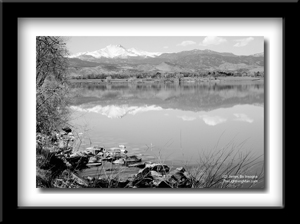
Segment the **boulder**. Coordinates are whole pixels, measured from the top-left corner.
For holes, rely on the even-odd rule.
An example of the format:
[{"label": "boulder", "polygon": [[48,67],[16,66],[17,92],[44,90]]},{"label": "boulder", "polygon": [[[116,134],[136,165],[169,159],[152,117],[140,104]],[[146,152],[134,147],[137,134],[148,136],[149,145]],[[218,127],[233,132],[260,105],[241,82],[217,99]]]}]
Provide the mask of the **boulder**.
[{"label": "boulder", "polygon": [[119,152],[114,152],[113,157],[116,159],[118,159],[122,157],[121,153]]},{"label": "boulder", "polygon": [[104,156],[104,153],[102,152],[100,152],[96,155],[98,156],[102,156],[100,157]]},{"label": "boulder", "polygon": [[172,171],[166,176],[166,180],[171,184],[179,188],[188,188],[192,186],[192,177],[183,167],[179,167]]},{"label": "boulder", "polygon": [[128,167],[134,167],[141,168],[141,169],[145,168],[146,164],[141,162],[140,163],[128,164]]},{"label": "boulder", "polygon": [[143,160],[135,155],[131,155],[133,156],[128,156],[125,158],[125,162],[126,164],[137,163],[142,161]]},{"label": "boulder", "polygon": [[96,157],[90,157],[88,163],[94,163],[98,161],[98,158]]},{"label": "boulder", "polygon": [[104,157],[106,158],[102,158],[102,161],[107,161],[109,162],[113,161],[113,157],[109,156]]},{"label": "boulder", "polygon": [[90,156],[94,156],[95,155],[92,151],[86,150],[82,152],[84,155]]},{"label": "boulder", "polygon": [[70,128],[66,126],[67,127],[63,127],[62,130],[68,133],[73,131],[70,129],[72,128]]},{"label": "boulder", "polygon": [[88,185],[88,183],[84,180],[80,178],[73,173],[71,173],[71,176],[72,180],[73,180],[78,184],[82,186],[83,186],[87,187]]},{"label": "boulder", "polygon": [[120,159],[113,161],[114,164],[118,164],[123,165],[125,163],[124,159],[120,158],[122,159]]},{"label": "boulder", "polygon": [[106,152],[105,148],[101,146],[96,145],[96,146],[85,148],[89,151],[90,151],[95,155],[96,155],[100,152],[104,153],[105,152]]},{"label": "boulder", "polygon": [[145,168],[149,168],[151,170],[164,174],[168,173],[170,169],[166,164],[154,163],[149,163],[151,164],[146,164]]},{"label": "boulder", "polygon": [[60,131],[60,137],[64,137],[62,136],[67,135],[67,132],[63,131]]},{"label": "boulder", "polygon": [[162,174],[152,170],[153,171],[150,171],[149,175],[151,175],[153,179],[155,179],[159,178],[163,176]]},{"label": "boulder", "polygon": [[94,181],[95,179],[95,177],[91,177],[89,176],[85,178],[89,181]]},{"label": "boulder", "polygon": [[125,154],[129,152],[125,149],[121,149],[121,153]]},{"label": "boulder", "polygon": [[98,162],[94,163],[87,163],[86,166],[91,167],[95,167],[100,166],[103,164],[101,162]]},{"label": "boulder", "polygon": [[72,156],[71,158],[71,156],[65,159],[72,165],[72,166],[75,170],[76,169],[80,170],[86,168],[86,164],[88,163],[89,159],[87,156],[81,156],[75,155],[77,156]]},{"label": "boulder", "polygon": [[61,150],[62,149],[66,148],[66,142],[63,140],[59,140],[58,142],[58,146]]},{"label": "boulder", "polygon": [[147,175],[143,176],[141,173],[137,173],[134,179],[135,180],[133,180],[131,185],[134,186],[141,188],[148,188],[152,186],[152,183],[153,179],[151,175]]},{"label": "boulder", "polygon": [[71,158],[76,157],[87,157],[85,156],[87,155],[82,152],[74,152],[76,153],[72,153],[70,156]]}]

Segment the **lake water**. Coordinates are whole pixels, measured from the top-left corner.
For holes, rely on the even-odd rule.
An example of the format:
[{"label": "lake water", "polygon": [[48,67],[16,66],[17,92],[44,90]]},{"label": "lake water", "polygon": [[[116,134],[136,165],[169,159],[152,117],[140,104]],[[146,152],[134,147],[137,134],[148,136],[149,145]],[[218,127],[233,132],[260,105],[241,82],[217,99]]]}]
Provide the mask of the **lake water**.
[{"label": "lake water", "polygon": [[204,154],[209,155],[220,149],[228,150],[233,149],[237,150],[241,153],[251,152],[252,156],[264,156],[264,81],[230,82],[221,81],[217,83],[182,83],[178,84],[166,83],[148,84],[120,83],[116,84],[92,83],[73,83],[70,87],[74,96],[70,106],[72,113],[72,119],[71,124],[76,127],[76,132],[81,137],[80,150],[95,145],[100,145],[106,148],[117,147],[121,144],[126,146],[129,154],[135,154],[141,156],[143,160],[161,160],[168,164],[175,164],[179,165],[199,163]]}]

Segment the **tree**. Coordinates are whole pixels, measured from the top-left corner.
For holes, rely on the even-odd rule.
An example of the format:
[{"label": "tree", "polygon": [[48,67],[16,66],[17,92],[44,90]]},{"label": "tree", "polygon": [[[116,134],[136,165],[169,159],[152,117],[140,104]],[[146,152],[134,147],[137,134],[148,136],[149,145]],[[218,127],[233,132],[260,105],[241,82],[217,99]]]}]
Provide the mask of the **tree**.
[{"label": "tree", "polygon": [[43,36],[37,36],[36,39],[36,106],[37,132],[49,133],[60,124],[66,122],[66,116],[68,113],[66,107],[67,100],[66,96],[67,88],[66,84],[67,76],[68,62],[66,56],[68,53],[63,37]]},{"label": "tree", "polygon": [[67,61],[66,57],[68,53],[66,46],[62,37],[41,36],[37,36],[36,39],[36,86],[38,90],[42,86],[44,82],[47,77],[52,76],[57,80],[61,82],[64,82],[66,78],[67,65]]}]

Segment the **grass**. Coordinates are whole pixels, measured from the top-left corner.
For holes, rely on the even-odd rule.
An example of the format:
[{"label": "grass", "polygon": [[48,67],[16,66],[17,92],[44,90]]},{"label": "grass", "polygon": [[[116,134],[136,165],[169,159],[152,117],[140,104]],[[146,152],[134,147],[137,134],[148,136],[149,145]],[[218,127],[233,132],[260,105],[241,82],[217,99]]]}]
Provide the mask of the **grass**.
[{"label": "grass", "polygon": [[[234,138],[226,145],[218,150],[219,141],[224,133],[223,131],[214,148],[207,153],[202,150],[202,155],[198,154],[199,158],[197,164],[191,164],[187,161],[184,161],[183,166],[188,172],[190,174],[192,183],[192,188],[252,188],[264,182],[264,165],[261,159],[264,155],[256,156],[250,152],[242,152],[244,144],[246,143],[247,139],[236,145],[233,142]],[[158,163],[164,164],[168,157],[163,158],[161,153],[164,148],[158,148],[158,153],[156,156]],[[152,151],[152,148],[147,145],[147,151]],[[180,134],[180,147],[182,150],[181,135],[181,131]],[[169,145],[170,140],[163,146]],[[184,158],[184,153],[182,153],[182,157]],[[178,186],[171,186],[175,188]]]}]

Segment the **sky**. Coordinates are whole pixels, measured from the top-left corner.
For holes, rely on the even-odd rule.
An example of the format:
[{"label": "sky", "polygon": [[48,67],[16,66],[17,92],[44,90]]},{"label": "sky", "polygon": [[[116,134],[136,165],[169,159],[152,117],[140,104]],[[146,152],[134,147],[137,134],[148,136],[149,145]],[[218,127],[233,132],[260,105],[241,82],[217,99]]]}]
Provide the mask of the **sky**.
[{"label": "sky", "polygon": [[151,52],[175,52],[186,51],[196,49],[203,50],[207,49],[219,52],[228,52],[237,55],[249,55],[264,52],[264,36],[102,36],[98,37],[90,36],[74,36],[70,37],[66,37],[66,44],[71,55],[80,52],[91,51],[95,51],[110,45],[117,45],[119,44],[126,48],[133,48],[140,50]]}]

